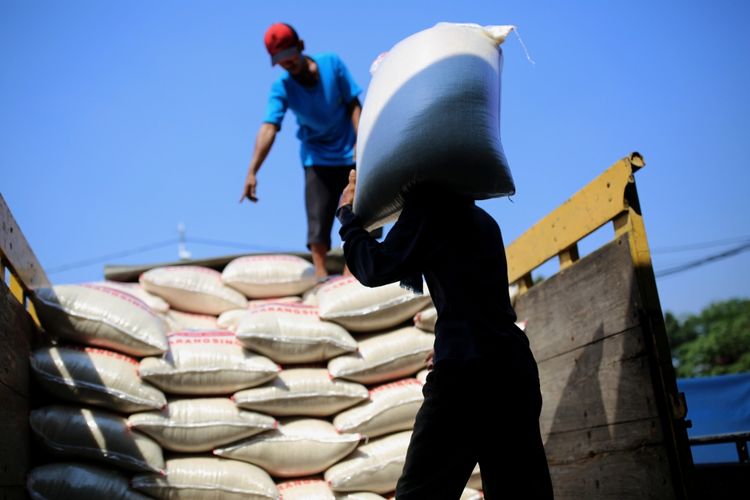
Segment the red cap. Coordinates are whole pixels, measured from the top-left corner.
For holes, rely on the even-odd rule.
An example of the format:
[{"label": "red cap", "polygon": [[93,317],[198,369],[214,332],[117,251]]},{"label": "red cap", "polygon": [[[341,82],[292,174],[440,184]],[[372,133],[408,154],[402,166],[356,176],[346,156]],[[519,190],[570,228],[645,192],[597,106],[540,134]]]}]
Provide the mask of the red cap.
[{"label": "red cap", "polygon": [[299,38],[297,33],[290,25],[283,23],[275,23],[266,31],[264,40],[267,50],[271,56],[272,66],[281,60],[300,53]]}]

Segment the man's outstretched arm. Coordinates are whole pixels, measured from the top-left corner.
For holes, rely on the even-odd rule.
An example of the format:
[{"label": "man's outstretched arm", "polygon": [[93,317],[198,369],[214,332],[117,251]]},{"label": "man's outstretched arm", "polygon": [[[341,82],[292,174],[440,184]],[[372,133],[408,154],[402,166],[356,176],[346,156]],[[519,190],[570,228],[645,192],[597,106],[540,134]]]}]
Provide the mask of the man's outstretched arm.
[{"label": "man's outstretched arm", "polygon": [[256,193],[257,191],[257,173],[268,154],[274,142],[276,134],[278,130],[278,126],[271,123],[263,123],[257,135],[254,149],[243,188],[243,191],[240,203],[246,198],[254,202],[258,201]]}]

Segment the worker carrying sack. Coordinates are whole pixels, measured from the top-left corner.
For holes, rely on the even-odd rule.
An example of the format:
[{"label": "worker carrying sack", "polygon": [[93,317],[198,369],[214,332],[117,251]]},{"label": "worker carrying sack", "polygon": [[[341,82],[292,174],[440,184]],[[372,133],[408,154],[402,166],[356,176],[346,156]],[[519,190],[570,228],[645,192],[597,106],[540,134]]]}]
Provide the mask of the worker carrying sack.
[{"label": "worker carrying sack", "polygon": [[368,229],[380,226],[397,217],[403,205],[404,194],[415,185],[429,183],[475,199],[484,199],[513,194],[515,188],[501,143],[499,129],[502,52],[499,46],[514,27],[508,26],[483,27],[469,24],[440,23],[433,27],[415,34],[399,42],[376,64],[359,123],[357,157],[358,179],[353,209]]}]

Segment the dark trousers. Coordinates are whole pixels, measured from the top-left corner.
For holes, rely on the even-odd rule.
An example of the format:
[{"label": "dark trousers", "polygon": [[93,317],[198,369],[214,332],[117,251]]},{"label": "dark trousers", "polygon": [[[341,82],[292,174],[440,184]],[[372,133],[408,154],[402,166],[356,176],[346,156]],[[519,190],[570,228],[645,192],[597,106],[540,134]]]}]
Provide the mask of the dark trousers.
[{"label": "dark trousers", "polygon": [[549,472],[538,423],[542,403],[536,364],[529,349],[523,345],[505,351],[501,358],[488,361],[456,362],[449,360],[439,362],[428,376],[423,391],[425,400],[418,413],[405,464],[396,492],[396,500],[459,499],[476,463],[480,466],[485,499],[553,499]]},{"label": "dark trousers", "polygon": [[[309,166],[304,168],[305,174],[305,202],[308,226],[307,243],[308,248],[313,244],[324,244],[328,250],[331,246],[331,232],[340,197],[344,189],[348,184],[350,171],[355,168],[355,164],[346,166]],[[376,238],[381,238],[383,233],[382,228],[378,228],[371,232],[372,236]]]}]

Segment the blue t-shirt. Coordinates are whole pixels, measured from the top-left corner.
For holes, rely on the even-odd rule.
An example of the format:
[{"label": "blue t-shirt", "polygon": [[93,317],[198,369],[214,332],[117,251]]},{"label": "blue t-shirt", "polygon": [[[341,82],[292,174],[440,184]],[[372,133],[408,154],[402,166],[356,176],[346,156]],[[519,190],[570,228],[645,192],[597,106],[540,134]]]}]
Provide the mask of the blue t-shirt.
[{"label": "blue t-shirt", "polygon": [[347,68],[338,56],[332,53],[323,53],[312,56],[318,67],[319,80],[313,87],[305,87],[299,83],[286,71],[272,86],[264,121],[280,127],[287,108],[296,114],[298,126],[297,137],[301,142],[300,155],[303,166],[319,165],[336,166],[350,165],[354,163],[353,150],[356,138],[350,115],[347,111],[347,105],[361,93],[361,89],[354,81]]}]

